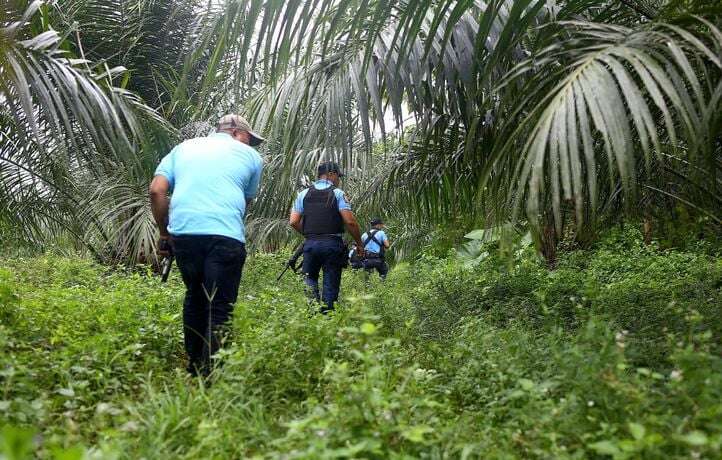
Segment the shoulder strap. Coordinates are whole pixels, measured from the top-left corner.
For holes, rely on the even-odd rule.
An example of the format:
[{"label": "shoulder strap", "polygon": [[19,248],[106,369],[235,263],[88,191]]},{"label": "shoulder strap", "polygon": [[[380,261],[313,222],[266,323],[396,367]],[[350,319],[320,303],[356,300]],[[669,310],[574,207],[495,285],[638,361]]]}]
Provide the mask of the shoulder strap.
[{"label": "shoulder strap", "polygon": [[333,185],[330,185],[329,187],[321,189],[315,187],[315,184],[310,186],[307,190],[310,192],[312,191],[316,192],[320,192],[325,193],[332,192],[337,188]]},{"label": "shoulder strap", "polygon": [[376,238],[376,234],[381,230],[375,229],[372,230],[368,232],[366,241],[363,242],[365,248],[366,245],[372,240],[377,244],[380,246],[380,250],[383,252],[385,248],[383,244],[379,242]]},{"label": "shoulder strap", "polygon": [[328,187],[323,189],[319,189],[314,186],[316,185],[311,185],[307,190],[306,196],[310,195],[319,194],[323,194],[327,195],[327,203],[330,204],[333,200],[337,200],[335,192],[336,187],[332,185]]},{"label": "shoulder strap", "polygon": [[329,202],[334,201],[338,201],[338,200],[335,193],[336,187],[336,186],[332,184],[326,189],[329,193],[329,199],[328,197]]}]

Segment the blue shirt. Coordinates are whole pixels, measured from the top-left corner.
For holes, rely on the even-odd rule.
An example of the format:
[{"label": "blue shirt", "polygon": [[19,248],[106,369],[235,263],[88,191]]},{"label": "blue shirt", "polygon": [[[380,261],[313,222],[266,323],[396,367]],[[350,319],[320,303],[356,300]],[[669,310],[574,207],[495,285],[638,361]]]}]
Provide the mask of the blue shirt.
[{"label": "blue shirt", "polygon": [[[369,239],[369,241],[364,247],[365,251],[372,252],[379,254],[381,253],[381,246],[372,239]],[[380,230],[373,234],[375,238],[381,244],[388,240],[387,236],[383,230]],[[369,232],[363,234],[361,238],[362,242],[366,240],[369,236]]]},{"label": "blue shirt", "polygon": [[163,176],[170,182],[172,193],[170,204],[168,231],[173,235],[221,235],[245,242],[244,219],[247,201],[257,196],[263,164],[263,160],[255,149],[234,139],[227,133],[214,133],[207,137],[190,139],[176,146],[169,154],[164,157],[154,173]]}]

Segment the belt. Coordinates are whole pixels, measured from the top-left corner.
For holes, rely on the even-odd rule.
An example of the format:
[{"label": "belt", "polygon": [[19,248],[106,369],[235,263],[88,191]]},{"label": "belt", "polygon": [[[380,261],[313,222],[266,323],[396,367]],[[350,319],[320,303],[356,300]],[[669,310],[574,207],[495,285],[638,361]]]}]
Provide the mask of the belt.
[{"label": "belt", "polygon": [[381,256],[379,253],[371,252],[367,252],[366,254],[366,258],[381,258]]},{"label": "belt", "polygon": [[343,241],[343,237],[337,234],[311,234],[309,235],[304,235],[305,240],[334,240]]}]

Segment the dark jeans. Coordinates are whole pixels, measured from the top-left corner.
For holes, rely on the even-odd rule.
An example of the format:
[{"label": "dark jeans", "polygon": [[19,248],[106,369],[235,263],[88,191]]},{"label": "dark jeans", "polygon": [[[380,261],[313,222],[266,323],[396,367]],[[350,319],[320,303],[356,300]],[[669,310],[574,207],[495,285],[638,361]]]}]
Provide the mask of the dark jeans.
[{"label": "dark jeans", "polygon": [[367,273],[371,273],[374,269],[380,274],[381,279],[385,279],[389,270],[388,266],[382,258],[378,257],[370,257],[365,260],[364,267]]},{"label": "dark jeans", "polygon": [[222,340],[223,326],[229,321],[237,296],[242,270],[246,257],[245,245],[237,240],[223,236],[207,235],[176,236],[172,238],[174,252],[186,289],[183,313],[185,347],[189,360],[189,371],[193,373],[200,372],[207,373],[210,369],[210,358],[219,348]]},{"label": "dark jeans", "polygon": [[[321,308],[322,314],[334,309],[334,302],[338,299],[342,270],[347,256],[345,247],[341,238],[330,238],[328,239],[309,239],[305,241],[304,246],[303,272],[305,277],[305,282],[310,296],[317,300],[323,300],[325,306]],[[319,274],[323,269],[323,291],[319,294]]]}]

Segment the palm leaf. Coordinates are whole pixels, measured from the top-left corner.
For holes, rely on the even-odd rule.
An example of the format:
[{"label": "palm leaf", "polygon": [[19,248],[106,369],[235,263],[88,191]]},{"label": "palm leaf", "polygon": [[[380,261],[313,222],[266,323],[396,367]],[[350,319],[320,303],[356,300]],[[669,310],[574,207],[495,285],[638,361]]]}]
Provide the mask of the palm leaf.
[{"label": "palm leaf", "polygon": [[[561,227],[562,201],[572,201],[580,226],[588,209],[595,211],[599,196],[598,170],[605,162],[611,186],[620,181],[629,206],[633,203],[639,177],[649,170],[649,164],[667,148],[677,152],[684,144],[689,160],[700,147],[698,141],[706,104],[699,75],[707,69],[691,65],[694,60],[703,59],[717,69],[720,65],[719,59],[702,39],[685,30],[669,25],[655,25],[638,30],[615,26],[577,22],[563,23],[572,37],[568,42],[551,46],[512,72],[504,85],[518,84],[529,69],[536,74],[529,80],[535,89],[526,94],[521,105],[528,113],[500,149],[496,167],[514,171],[515,182],[509,196],[518,206],[525,201],[527,217],[534,223],[538,223],[547,203],[551,206],[557,227]],[[519,155],[514,155],[520,138],[525,139]],[[640,170],[637,160],[641,154],[647,167]]]}]

